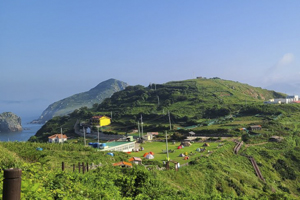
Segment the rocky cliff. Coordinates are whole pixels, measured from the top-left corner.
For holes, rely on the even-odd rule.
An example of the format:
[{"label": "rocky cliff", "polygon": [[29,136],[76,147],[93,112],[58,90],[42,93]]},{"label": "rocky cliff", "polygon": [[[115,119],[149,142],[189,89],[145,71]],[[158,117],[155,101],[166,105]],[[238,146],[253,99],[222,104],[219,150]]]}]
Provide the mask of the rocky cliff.
[{"label": "rocky cliff", "polygon": [[114,93],[125,89],[128,85],[127,83],[114,79],[109,79],[100,83],[95,87],[86,92],[79,93],[58,101],[53,103],[44,111],[38,119],[33,121],[32,123],[44,123],[52,118],[56,116],[61,116],[66,115],[72,112],[76,109],[83,107],[91,108],[96,103],[100,104],[105,98],[111,97]]},{"label": "rocky cliff", "polygon": [[21,118],[14,114],[14,113],[9,112],[5,112],[1,114],[0,115],[0,132],[13,132],[22,131]]}]

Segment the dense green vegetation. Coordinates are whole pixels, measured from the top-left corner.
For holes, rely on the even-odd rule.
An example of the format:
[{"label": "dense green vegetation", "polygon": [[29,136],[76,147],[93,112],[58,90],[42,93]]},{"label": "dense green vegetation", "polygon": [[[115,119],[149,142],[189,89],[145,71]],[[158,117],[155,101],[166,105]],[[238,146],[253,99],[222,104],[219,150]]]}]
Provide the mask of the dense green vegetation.
[{"label": "dense green vegetation", "polygon": [[[128,154],[115,151],[115,156],[111,157],[104,152],[100,152],[95,149],[78,144],[69,143],[61,144],[18,142],[0,142],[0,153],[1,169],[13,167],[22,169],[22,199],[297,199],[300,194],[299,175],[300,157],[298,136],[288,137],[283,143],[263,143],[243,146],[239,155],[233,154],[234,141],[222,141],[221,147],[219,141],[212,143],[210,147],[205,147],[212,152],[198,152],[190,156],[189,165],[181,167],[177,173],[171,163],[171,171],[161,170],[157,167],[163,167],[162,161],[166,155],[160,153],[165,144],[161,142],[144,144],[145,152],[150,150],[155,152],[155,159],[150,161],[142,161],[148,166],[136,166],[129,168],[112,167],[112,163],[120,161],[127,161],[129,157],[142,154],[142,152]],[[102,164],[97,168],[84,173],[72,172],[72,165],[80,162]],[[250,155],[255,158],[266,181],[259,180],[249,160],[243,155]],[[184,149],[189,152],[203,146],[202,141]],[[176,156],[179,151],[170,155],[171,159],[184,163],[183,158]],[[60,170],[62,160],[66,163],[65,171]],[[2,189],[3,173],[0,173],[0,192]],[[168,149],[175,149],[177,145],[170,144]],[[42,147],[44,151],[37,151],[36,147]]]},{"label": "dense green vegetation", "polygon": [[178,129],[190,126],[206,126],[194,131],[202,133],[209,133],[211,128],[206,129],[207,125],[216,124],[220,124],[217,126],[213,126],[215,130],[221,130],[221,133],[231,131],[237,134],[232,127],[226,126],[233,118],[233,116],[238,117],[252,116],[258,114],[262,114],[266,117],[272,117],[284,112],[292,112],[300,107],[273,105],[263,105],[263,101],[272,98],[285,96],[283,94],[258,88],[236,82],[219,79],[196,79],[191,80],[171,82],[164,84],[151,85],[144,87],[139,85],[135,86],[129,86],[125,90],[114,93],[111,97],[106,99],[100,104],[94,104],[91,109],[84,107],[77,109],[72,113],[67,116],[54,118],[45,124],[30,141],[37,141],[39,140],[46,141],[48,136],[55,133],[59,133],[62,126],[64,132],[71,136],[74,132],[74,125],[77,120],[85,121],[94,115],[104,115],[113,116],[112,125],[104,131],[110,133],[125,133],[137,127],[137,123],[142,115],[144,124],[144,131],[164,131],[169,129],[169,121],[168,112],[170,112],[173,133],[178,133]]}]

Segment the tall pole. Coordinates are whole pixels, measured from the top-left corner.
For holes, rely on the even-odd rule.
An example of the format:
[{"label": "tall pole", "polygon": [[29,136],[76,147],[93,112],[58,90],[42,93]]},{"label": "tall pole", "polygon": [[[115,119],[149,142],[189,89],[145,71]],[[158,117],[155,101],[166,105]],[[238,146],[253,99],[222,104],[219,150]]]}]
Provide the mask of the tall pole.
[{"label": "tall pole", "polygon": [[111,121],[112,119],[112,110],[111,112]]},{"label": "tall pole", "polygon": [[138,120],[138,127],[139,139],[140,137],[140,125]]},{"label": "tall pole", "polygon": [[170,130],[172,130],[171,124],[170,113],[168,110],[169,123],[170,125]]},{"label": "tall pole", "polygon": [[84,146],[86,146],[85,131],[85,128],[83,128],[84,134]]},{"label": "tall pole", "polygon": [[142,114],[141,116],[141,131],[142,135],[141,135],[143,139],[143,127]]},{"label": "tall pole", "polygon": [[98,144],[99,142],[99,126],[97,130],[98,130]]},{"label": "tall pole", "polygon": [[166,145],[167,157],[167,161],[169,161],[169,157],[168,146],[167,135],[167,131],[165,131],[166,137]]},{"label": "tall pole", "polygon": [[158,102],[158,107],[160,102],[159,101],[159,96],[157,96]]},{"label": "tall pole", "polygon": [[62,131],[62,126],[61,129],[61,133],[62,145],[64,141]]}]

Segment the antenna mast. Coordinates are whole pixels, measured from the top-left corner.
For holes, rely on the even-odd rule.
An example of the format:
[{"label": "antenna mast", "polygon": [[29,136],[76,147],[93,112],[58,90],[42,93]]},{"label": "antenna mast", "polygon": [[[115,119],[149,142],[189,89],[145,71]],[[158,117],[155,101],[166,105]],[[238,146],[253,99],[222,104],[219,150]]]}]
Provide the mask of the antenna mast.
[{"label": "antenna mast", "polygon": [[143,137],[143,127],[142,114],[141,115],[141,127],[142,139]]},{"label": "antenna mast", "polygon": [[172,130],[171,121],[170,117],[170,113],[168,109],[168,114],[170,127],[170,130]]}]

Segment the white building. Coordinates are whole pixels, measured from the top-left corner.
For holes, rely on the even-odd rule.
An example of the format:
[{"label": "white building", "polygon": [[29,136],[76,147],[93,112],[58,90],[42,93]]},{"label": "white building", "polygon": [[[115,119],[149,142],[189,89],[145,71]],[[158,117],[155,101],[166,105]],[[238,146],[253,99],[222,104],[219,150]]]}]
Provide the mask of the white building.
[{"label": "white building", "polygon": [[294,95],[292,96],[287,96],[286,98],[270,99],[269,101],[263,102],[266,104],[286,104],[296,102],[299,100],[298,95]]},{"label": "white building", "polygon": [[128,142],[124,142],[114,141],[116,142],[112,142],[104,143],[102,144],[103,148],[101,148],[101,151],[117,151],[126,152],[130,152],[135,149],[135,141]]}]

